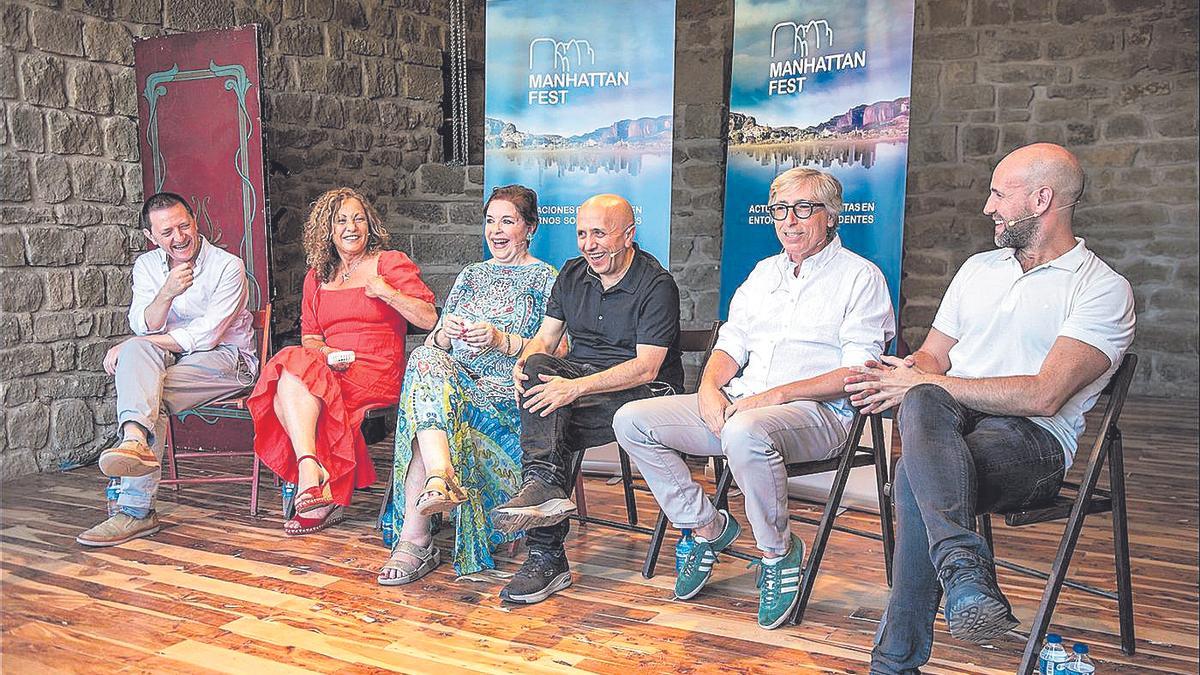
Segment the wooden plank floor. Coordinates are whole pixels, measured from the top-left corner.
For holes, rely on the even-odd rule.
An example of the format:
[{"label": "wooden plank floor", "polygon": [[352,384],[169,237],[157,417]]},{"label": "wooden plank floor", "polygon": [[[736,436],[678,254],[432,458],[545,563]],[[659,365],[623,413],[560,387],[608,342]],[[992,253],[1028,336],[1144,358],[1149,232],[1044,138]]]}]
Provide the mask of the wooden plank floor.
[{"label": "wooden plank floor", "polygon": [[[779,672],[866,672],[871,642],[886,596],[879,544],[869,540],[835,533],[804,625],[768,632],[754,625],[757,598],[752,575],[739,560],[725,559],[708,589],[691,602],[672,601],[671,543],[664,547],[659,576],[647,581],[638,574],[647,538],[598,527],[575,527],[568,545],[575,585],[539,606],[508,607],[496,595],[517,562],[502,555],[497,575],[456,580],[449,565],[408,587],[381,588],[373,581],[385,552],[372,525],[381,489],[358,493],[347,524],[313,537],[283,538],[277,491],[264,487],[262,516],[248,518],[246,486],[189,486],[177,497],[167,489],[160,505],[161,533],[114,549],[84,549],[72,540],[78,532],[103,518],[102,479],[95,467],[4,484],[0,504],[0,668],[6,673],[85,672],[496,672]],[[1139,654],[1129,658],[1118,652],[1115,602],[1065,589],[1055,616],[1054,630],[1089,643],[1103,673],[1198,672],[1197,402],[1131,401],[1124,414]],[[981,648],[953,641],[939,620],[934,656],[926,672],[1004,673],[1014,671],[1023,642],[1013,635]],[[1071,578],[1112,587],[1111,520],[1105,516],[1088,519]],[[996,529],[1000,556],[1025,565],[1048,568],[1062,525]],[[1025,626],[1035,610],[1042,582],[1001,571],[1001,581]],[[589,478],[588,501],[592,513],[621,519],[624,513],[617,487]],[[878,531],[875,517],[849,512],[838,522]],[[642,518],[650,522],[657,513],[648,495],[639,496]],[[382,468],[391,452],[385,441],[374,449]],[[813,527],[796,525],[799,535],[811,542]]]}]

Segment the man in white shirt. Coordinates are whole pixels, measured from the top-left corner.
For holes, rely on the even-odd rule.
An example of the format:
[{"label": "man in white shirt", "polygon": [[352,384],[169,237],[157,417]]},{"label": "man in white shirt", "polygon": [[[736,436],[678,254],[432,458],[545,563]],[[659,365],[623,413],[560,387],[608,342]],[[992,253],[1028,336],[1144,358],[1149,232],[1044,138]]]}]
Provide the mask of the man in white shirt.
[{"label": "man in white shirt", "polygon": [[1018,624],[997,584],[992,552],[973,526],[977,513],[1012,510],[1044,503],[1056,495],[1084,428],[1084,417],[1119,364],[1134,335],[1134,302],[1130,285],[1073,235],[1072,214],[1083,190],[1084,174],[1076,158],[1062,146],[1040,143],[1017,149],[996,165],[984,213],[994,221],[996,250],[973,255],[955,275],[922,348],[906,359],[887,357],[868,363],[846,381],[852,403],[874,412],[903,403],[898,417],[903,449],[893,484],[898,520],[893,587],[872,654],[871,673],[915,673],[929,659],[939,598],[944,592],[946,621],[953,637],[975,642],[990,641]]},{"label": "man in white shirt", "polygon": [[110,546],[152,534],[159,529],[154,503],[160,477],[167,411],[178,412],[237,392],[252,384],[258,365],[254,349],[252,318],[247,309],[248,284],[242,260],[210,244],[197,231],[193,210],[182,197],[172,193],[158,193],[145,201],[139,218],[145,237],[158,247],[138,257],[133,267],[133,297],[128,315],[133,336],[110,348],[104,360],[105,371],[115,376],[120,443],[100,454],[100,469],[106,476],[122,478],[117,513],[77,537],[78,543],[89,546]]},{"label": "man in white shirt", "polygon": [[874,264],[844,248],[836,232],[842,201],[842,186],[832,175],[799,166],[780,174],[771,185],[768,208],[784,251],[760,262],[732,298],[728,317],[702,376],[697,394],[647,399],[626,404],[615,415],[613,426],[621,446],[632,456],[667,517],[678,527],[692,529],[696,543],[677,578],[675,593],[681,600],[696,596],[710,577],[718,553],[735,541],[742,528],[727,511],[716,511],[676,450],[693,455],[725,456],[746,501],[746,510],[758,548],[763,552],[758,624],[771,630],[786,621],[796,604],[804,545],[789,529],[785,463],[828,459],[844,443],[853,412],[841,387],[851,365],[878,358],[894,331],[894,319],[885,278]]}]

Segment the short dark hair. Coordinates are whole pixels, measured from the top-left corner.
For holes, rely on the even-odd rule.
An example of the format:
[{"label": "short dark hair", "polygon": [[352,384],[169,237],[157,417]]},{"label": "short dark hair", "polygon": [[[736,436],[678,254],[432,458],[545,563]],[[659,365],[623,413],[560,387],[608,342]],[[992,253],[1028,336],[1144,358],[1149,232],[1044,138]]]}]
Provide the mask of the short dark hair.
[{"label": "short dark hair", "polygon": [[142,229],[147,230],[151,228],[149,217],[151,212],[170,208],[178,204],[184,206],[188,215],[194,219],[195,215],[191,205],[181,196],[172,192],[159,192],[146,199],[141,209],[139,222]]},{"label": "short dark hair", "polygon": [[519,184],[513,184],[494,188],[491,194],[485,203],[484,208],[485,214],[490,204],[495,200],[505,201],[513,204],[522,219],[530,229],[531,233],[536,232],[539,222],[537,196],[536,192],[529,188]]}]

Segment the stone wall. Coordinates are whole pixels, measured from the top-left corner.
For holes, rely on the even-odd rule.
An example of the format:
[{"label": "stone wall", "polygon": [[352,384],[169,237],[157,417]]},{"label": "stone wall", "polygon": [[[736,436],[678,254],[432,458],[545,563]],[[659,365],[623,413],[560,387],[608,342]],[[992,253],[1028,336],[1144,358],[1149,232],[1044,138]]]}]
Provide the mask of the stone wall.
[{"label": "stone wall", "polygon": [[[431,283],[442,295],[461,262],[480,258],[477,215],[460,205],[481,198],[480,171],[442,168],[442,59],[447,37],[445,4],[426,0],[263,0],[40,0],[0,4],[0,96],[3,100],[0,168],[0,371],[5,375],[0,390],[0,478],[71,466],[92,458],[114,422],[113,389],[100,364],[106,349],[128,332],[129,269],[143,245],[135,214],[141,199],[132,40],[141,37],[254,23],[262,26],[264,111],[268,151],[276,169],[269,177],[270,211],[273,215],[277,329],[288,330],[297,316],[304,262],[298,239],[307,207],[324,189],[349,184],[373,196],[393,235],[393,242],[429,271]],[[481,21],[481,5],[471,16]]]},{"label": "stone wall", "polygon": [[[324,189],[346,183],[373,195],[392,232],[394,245],[412,254],[441,298],[463,264],[480,258],[482,168],[441,165],[442,52],[447,39],[445,4],[426,0],[105,0],[24,0],[0,4],[0,146],[0,400],[0,479],[89,460],[113,421],[112,386],[100,365],[104,350],[127,331],[128,269],[142,242],[133,225],[140,196],[132,38],[256,22],[263,27],[265,106],[269,152],[277,170],[268,178],[275,229],[276,328],[287,330],[296,319],[303,267],[298,234],[309,203]],[[1079,214],[1080,234],[1136,286],[1140,326],[1135,348],[1144,356],[1136,391],[1156,395],[1197,395],[1197,49],[1195,4],[1181,1],[1081,0],[989,2],[984,0],[918,0],[906,232],[905,337],[918,345],[952,273],[970,253],[990,247],[989,226],[980,214],[992,165],[1012,147],[1039,139],[1065,143],[1082,157],[1090,185]],[[732,40],[732,0],[678,0],[672,224],[672,269],[681,283],[684,325],[700,327],[716,317],[724,182],[724,138]],[[483,1],[469,2],[471,60],[483,61]],[[481,138],[482,83],[472,80],[474,144]]]}]

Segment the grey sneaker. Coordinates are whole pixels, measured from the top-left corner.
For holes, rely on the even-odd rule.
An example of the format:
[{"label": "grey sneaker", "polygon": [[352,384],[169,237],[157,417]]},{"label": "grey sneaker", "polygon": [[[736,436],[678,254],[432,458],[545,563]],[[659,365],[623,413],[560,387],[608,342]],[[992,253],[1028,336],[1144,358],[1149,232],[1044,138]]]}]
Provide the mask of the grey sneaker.
[{"label": "grey sneaker", "polygon": [[565,555],[562,551],[549,552],[537,549],[530,549],[526,561],[500,593],[501,600],[517,604],[534,604],[571,585],[571,575]]},{"label": "grey sneaker", "polygon": [[491,513],[492,523],[495,528],[502,533],[511,534],[524,529],[539,527],[546,527],[559,523],[576,511],[576,505],[557,487],[531,476],[525,479],[519,491],[505,503],[495,508]]},{"label": "grey sneaker", "polygon": [[123,512],[119,512],[106,520],[80,534],[76,539],[77,543],[85,546],[102,547],[118,545],[134,539],[151,535],[158,532],[160,528],[156,513],[152,511],[146,518],[139,519],[128,515]]}]

